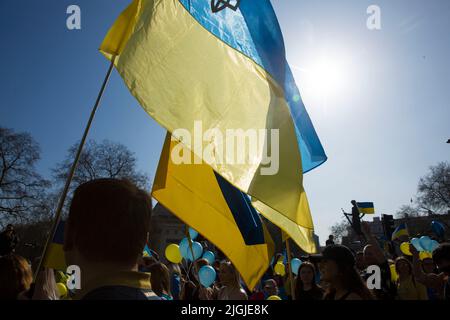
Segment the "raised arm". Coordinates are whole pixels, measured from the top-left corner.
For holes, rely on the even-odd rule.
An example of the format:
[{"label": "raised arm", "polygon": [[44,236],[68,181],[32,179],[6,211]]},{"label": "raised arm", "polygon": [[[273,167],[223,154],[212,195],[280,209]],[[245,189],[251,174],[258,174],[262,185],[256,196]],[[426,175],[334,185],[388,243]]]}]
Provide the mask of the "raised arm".
[{"label": "raised arm", "polygon": [[423,271],[420,260],[419,253],[415,247],[410,243],[410,251],[412,254],[413,273],[416,280],[421,283],[425,286],[429,288],[434,288],[440,290],[444,285],[444,280],[442,275],[432,274],[427,274]]},{"label": "raised arm", "polygon": [[371,232],[369,224],[366,222],[361,222],[362,231],[365,236],[368,243],[372,246],[374,250],[373,251],[374,256],[378,264],[381,264],[387,261],[386,257],[383,251],[374,235]]}]

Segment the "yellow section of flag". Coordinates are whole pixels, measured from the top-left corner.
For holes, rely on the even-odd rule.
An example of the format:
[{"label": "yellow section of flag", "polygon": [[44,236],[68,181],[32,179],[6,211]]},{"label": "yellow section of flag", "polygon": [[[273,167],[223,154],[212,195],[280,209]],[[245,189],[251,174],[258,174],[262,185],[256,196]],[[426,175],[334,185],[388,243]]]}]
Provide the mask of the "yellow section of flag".
[{"label": "yellow section of flag", "polygon": [[231,261],[240,273],[247,286],[251,289],[256,285],[269,266],[274,252],[274,246],[273,241],[261,219],[262,230],[250,223],[244,226],[249,232],[262,231],[264,236],[264,241],[256,244],[248,244],[243,232],[238,225],[229,204],[225,198],[214,172],[209,166],[204,164],[194,165],[175,165],[171,160],[170,153],[179,143],[170,139],[170,134],[168,134],[164,145],[153,186],[152,195],[155,199],[185,223],[197,231],[219,248]]},{"label": "yellow section of flag", "polygon": [[[199,24],[178,0],[135,0],[122,14],[109,31],[100,48],[101,52],[109,59],[116,56],[115,64],[126,85],[146,112],[193,152],[197,158],[205,160],[205,150],[212,150],[215,156],[207,161],[208,165],[237,188],[251,196],[255,208],[275,224],[287,232],[303,250],[312,253],[316,251],[313,239],[313,223],[303,185],[301,157],[294,124],[282,88],[266,70],[247,56],[227,45]],[[237,143],[231,147],[222,137],[226,137],[228,130],[237,130],[245,136],[240,150]],[[275,166],[274,172],[267,174],[268,167],[264,160],[264,154],[266,150],[279,157],[270,163]],[[260,148],[252,149],[256,145],[246,138],[255,133],[265,132],[265,136],[256,144]],[[230,154],[243,157],[244,161],[228,158]],[[204,131],[214,130],[205,140]],[[203,130],[196,130],[199,121]]]}]

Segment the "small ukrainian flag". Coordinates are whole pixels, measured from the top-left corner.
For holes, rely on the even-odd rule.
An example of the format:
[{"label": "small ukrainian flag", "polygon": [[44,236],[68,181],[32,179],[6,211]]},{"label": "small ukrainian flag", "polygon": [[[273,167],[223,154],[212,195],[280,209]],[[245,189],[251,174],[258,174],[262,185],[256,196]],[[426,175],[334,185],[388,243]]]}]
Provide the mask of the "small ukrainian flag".
[{"label": "small ukrainian flag", "polygon": [[405,223],[402,223],[396,228],[392,234],[392,241],[393,241],[401,237],[402,236],[409,236],[409,231],[408,233],[407,227]]},{"label": "small ukrainian flag", "polygon": [[65,271],[67,267],[65,259],[65,255],[63,250],[64,234],[64,226],[65,222],[61,220],[58,225],[52,240],[48,247],[45,257],[44,262],[44,266],[48,268],[52,268],[52,269]]},{"label": "small ukrainian flag", "polygon": [[357,205],[360,212],[360,213],[369,214],[374,214],[375,212],[374,207],[374,203],[372,202],[358,202]]},{"label": "small ukrainian flag", "polygon": [[152,253],[149,247],[148,248],[148,244],[146,244],[143,251],[143,257],[151,257],[152,255]]}]

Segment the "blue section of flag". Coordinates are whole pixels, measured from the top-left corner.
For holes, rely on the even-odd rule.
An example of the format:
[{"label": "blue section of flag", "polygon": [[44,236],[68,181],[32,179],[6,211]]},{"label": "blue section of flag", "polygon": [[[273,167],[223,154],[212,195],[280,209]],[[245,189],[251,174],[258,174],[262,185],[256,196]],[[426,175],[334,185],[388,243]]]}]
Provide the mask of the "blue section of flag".
[{"label": "blue section of flag", "polygon": [[249,199],[246,194],[245,194],[233,186],[226,180],[216,173],[214,171],[219,186],[237,225],[242,235],[246,245],[256,245],[265,243],[264,230],[260,216],[251,204]]},{"label": "blue section of flag", "polygon": [[61,244],[61,246],[64,242],[64,229],[65,223],[63,220],[59,221],[59,222],[52,240],[52,243]]},{"label": "blue section of flag", "polygon": [[269,0],[242,0],[238,10],[225,9],[215,13],[211,10],[210,1],[202,0],[179,0],[189,13],[206,29],[218,38],[230,46],[248,57],[267,71],[284,90],[285,98],[290,110],[295,126],[298,144],[301,153],[303,173],[305,173],[320,165],[327,160],[325,153],[304,105],[290,68],[287,62],[283,37],[276,15]]},{"label": "blue section of flag", "polygon": [[143,251],[149,255],[147,256],[152,256],[152,253],[147,244],[146,244]]},{"label": "blue section of flag", "polygon": [[374,203],[372,202],[358,202],[357,205],[360,208],[374,208]]},{"label": "blue section of flag", "polygon": [[395,240],[400,237],[406,235],[404,236],[408,236],[409,234],[407,228],[406,223],[402,223],[396,228],[392,234],[391,239],[391,240]]}]

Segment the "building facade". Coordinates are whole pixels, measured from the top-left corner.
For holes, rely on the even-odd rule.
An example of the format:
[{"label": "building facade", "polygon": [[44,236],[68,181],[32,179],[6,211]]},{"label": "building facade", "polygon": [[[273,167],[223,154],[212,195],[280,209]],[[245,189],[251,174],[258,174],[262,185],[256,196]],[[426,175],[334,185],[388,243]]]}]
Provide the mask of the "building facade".
[{"label": "building facade", "polygon": [[157,253],[161,261],[166,261],[165,254],[165,250],[168,245],[173,243],[178,244],[186,235],[186,225],[168,210],[158,203],[152,210],[151,225],[150,230],[149,247]]}]

